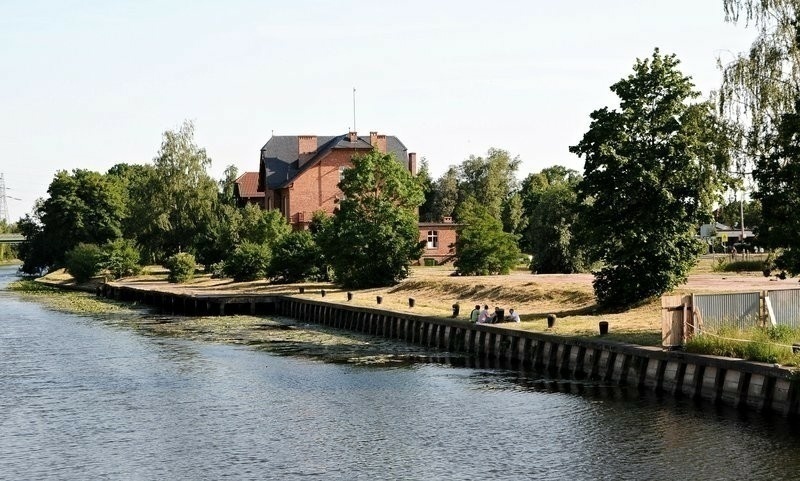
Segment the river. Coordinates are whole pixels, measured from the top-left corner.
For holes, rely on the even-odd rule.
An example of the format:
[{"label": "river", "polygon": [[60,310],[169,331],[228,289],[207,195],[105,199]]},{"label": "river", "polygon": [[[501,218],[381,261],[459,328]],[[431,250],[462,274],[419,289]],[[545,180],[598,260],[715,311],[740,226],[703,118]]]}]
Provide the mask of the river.
[{"label": "river", "polygon": [[[330,362],[319,356],[284,355],[252,347],[153,336],[102,317],[59,313],[3,289],[13,278],[13,268],[0,268],[0,480],[87,479],[141,480],[296,479],[352,480],[597,479],[800,479],[800,435],[782,419],[750,415],[600,385],[547,378],[537,374],[487,367],[471,367],[462,358],[453,363],[424,350],[417,353],[418,362],[386,365]],[[444,361],[423,361],[427,355]]]}]

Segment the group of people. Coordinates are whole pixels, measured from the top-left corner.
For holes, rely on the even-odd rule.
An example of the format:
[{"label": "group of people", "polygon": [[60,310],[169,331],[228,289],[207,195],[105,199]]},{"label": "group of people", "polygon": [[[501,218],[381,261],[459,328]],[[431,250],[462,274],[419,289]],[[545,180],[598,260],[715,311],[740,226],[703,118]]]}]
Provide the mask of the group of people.
[{"label": "group of people", "polygon": [[482,310],[480,305],[476,305],[470,314],[470,321],[474,323],[490,324],[504,322],[520,322],[520,316],[513,308],[509,310],[509,315],[504,317],[504,311],[498,307],[495,307],[494,313],[490,313],[488,305],[484,305]]}]

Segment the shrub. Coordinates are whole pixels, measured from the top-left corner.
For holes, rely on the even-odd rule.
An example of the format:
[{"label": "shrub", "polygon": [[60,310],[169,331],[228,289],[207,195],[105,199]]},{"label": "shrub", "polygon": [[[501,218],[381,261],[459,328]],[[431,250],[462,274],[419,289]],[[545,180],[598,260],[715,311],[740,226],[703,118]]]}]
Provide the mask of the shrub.
[{"label": "shrub", "polygon": [[757,362],[778,363],[785,365],[800,365],[800,355],[794,354],[789,346],[800,339],[800,330],[791,328],[787,326],[777,326],[764,328],[754,328],[743,331],[730,327],[718,329],[714,332],[708,331],[704,334],[698,335],[686,343],[686,351],[696,353],[739,358]]},{"label": "shrub", "polygon": [[315,243],[310,233],[306,231],[295,231],[282,238],[275,247],[269,270],[269,276],[285,282],[296,282],[306,280],[318,280],[324,276],[325,271],[320,247]]},{"label": "shrub", "polygon": [[99,273],[102,267],[102,262],[103,258],[101,248],[94,244],[86,244],[82,243],[66,253],[65,258],[65,265],[67,272],[71,274],[77,282],[81,283],[86,282]]},{"label": "shrub", "polygon": [[168,278],[169,282],[181,283],[189,281],[194,277],[196,266],[195,258],[192,254],[186,253],[178,253],[166,259],[165,266],[169,270],[169,274]]},{"label": "shrub", "polygon": [[258,244],[250,242],[244,242],[236,247],[230,255],[225,261],[223,270],[226,276],[232,277],[236,282],[249,281],[264,278],[267,276],[272,255],[270,248],[265,244]]},{"label": "shrub", "polygon": [[138,274],[141,270],[140,261],[140,254],[131,241],[123,239],[118,239],[105,244],[102,249],[103,253],[103,265],[108,271],[114,279]]}]

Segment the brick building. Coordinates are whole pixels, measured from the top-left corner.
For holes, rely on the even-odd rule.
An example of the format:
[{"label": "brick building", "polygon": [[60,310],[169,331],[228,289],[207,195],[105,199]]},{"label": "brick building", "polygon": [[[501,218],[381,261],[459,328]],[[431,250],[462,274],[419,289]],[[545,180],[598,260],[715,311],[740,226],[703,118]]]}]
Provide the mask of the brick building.
[{"label": "brick building", "polygon": [[[294,229],[306,229],[311,221],[314,212],[321,211],[332,214],[342,196],[338,187],[343,171],[352,166],[351,160],[354,155],[367,153],[374,148],[383,153],[392,153],[413,175],[417,174],[416,153],[409,153],[404,144],[396,137],[370,132],[369,137],[359,136],[355,131],[343,135],[331,136],[302,135],[296,136],[272,136],[262,149],[258,177],[258,191],[264,193],[263,204],[266,209],[278,209]],[[423,258],[437,259],[437,263],[447,258],[450,246],[455,240],[455,225],[451,223],[427,224],[420,224],[420,239],[431,245]],[[429,243],[428,236],[433,236]]]},{"label": "brick building", "polygon": [[259,172],[245,172],[234,181],[234,194],[238,207],[243,207],[248,204],[256,204],[260,206],[264,206],[264,192],[258,190]]}]

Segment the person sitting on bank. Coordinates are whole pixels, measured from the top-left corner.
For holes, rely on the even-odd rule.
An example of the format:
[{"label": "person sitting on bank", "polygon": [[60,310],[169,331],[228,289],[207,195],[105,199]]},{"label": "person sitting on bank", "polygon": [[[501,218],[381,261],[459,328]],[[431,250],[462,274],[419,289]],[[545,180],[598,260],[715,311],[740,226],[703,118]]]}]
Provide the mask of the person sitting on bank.
[{"label": "person sitting on bank", "polygon": [[488,308],[488,305],[484,305],[483,309],[480,313],[477,323],[487,323],[489,320],[490,316]]},{"label": "person sitting on bank", "polygon": [[509,310],[509,314],[506,319],[507,321],[512,322],[517,322],[517,323],[521,322],[519,314],[518,314],[513,308]]},{"label": "person sitting on bank", "polygon": [[475,323],[477,323],[480,315],[480,305],[476,305],[474,309],[471,311],[470,316],[470,322]]},{"label": "person sitting on bank", "polygon": [[503,317],[500,312],[502,310],[498,307],[495,307],[495,311],[494,313],[487,322],[490,323],[499,323],[503,321]]}]

